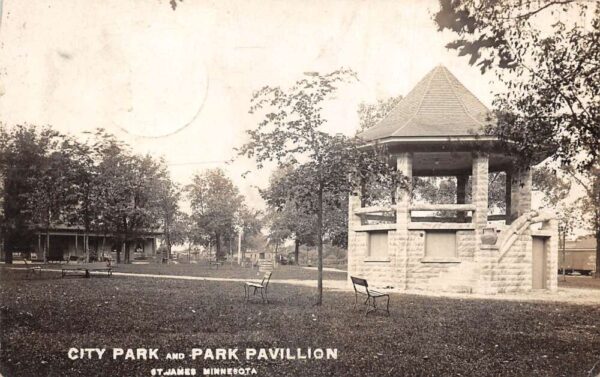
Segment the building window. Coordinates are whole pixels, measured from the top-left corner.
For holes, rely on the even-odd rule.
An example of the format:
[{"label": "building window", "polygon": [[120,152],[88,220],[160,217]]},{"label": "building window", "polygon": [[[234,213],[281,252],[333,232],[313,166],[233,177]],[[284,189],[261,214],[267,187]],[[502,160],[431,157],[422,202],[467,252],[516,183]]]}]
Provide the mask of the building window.
[{"label": "building window", "polygon": [[425,241],[425,258],[428,260],[453,261],[457,259],[456,236],[456,231],[427,231]]},{"label": "building window", "polygon": [[377,259],[388,260],[388,231],[374,231],[369,233],[368,250],[368,255],[370,259]]}]

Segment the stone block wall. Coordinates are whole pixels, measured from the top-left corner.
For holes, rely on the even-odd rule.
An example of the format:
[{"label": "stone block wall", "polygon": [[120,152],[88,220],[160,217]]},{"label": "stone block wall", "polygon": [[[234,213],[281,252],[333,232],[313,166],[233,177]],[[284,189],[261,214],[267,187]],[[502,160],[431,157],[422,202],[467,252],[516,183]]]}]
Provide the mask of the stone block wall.
[{"label": "stone block wall", "polygon": [[477,276],[478,268],[474,262],[475,248],[475,235],[474,231],[457,231],[456,235],[457,241],[457,256],[460,261],[459,263],[422,262],[425,257],[425,244],[426,230],[418,230],[416,231],[410,231],[410,239],[407,288],[413,290],[445,291],[450,292],[471,292]]},{"label": "stone block wall", "polygon": [[[372,287],[379,288],[392,287],[396,290],[418,290],[444,292],[462,292],[484,294],[519,292],[525,292],[532,289],[532,236],[529,230],[519,236],[512,246],[500,259],[498,247],[476,247],[476,231],[457,231],[457,245],[458,263],[440,263],[422,262],[425,255],[425,230],[410,230],[408,233],[406,258],[398,258],[397,254],[404,251],[405,245],[401,244],[401,239],[396,231],[388,231],[389,261],[370,261],[367,254],[368,246],[368,232],[351,232],[349,248],[349,275],[365,277]],[[547,253],[546,287],[551,291],[557,290],[557,271],[558,267],[557,236],[548,238]]]},{"label": "stone block wall", "polygon": [[532,286],[532,239],[529,231],[527,231],[519,237],[507,252],[500,258],[496,257],[498,260],[494,269],[492,285],[495,293],[501,293],[527,291],[531,290]]},{"label": "stone block wall", "polygon": [[381,288],[390,287],[403,289],[403,282],[404,280],[399,272],[397,253],[399,249],[397,231],[390,230],[388,233],[388,256],[381,258],[370,258],[368,252],[369,232],[363,231],[353,232],[349,235],[348,262],[348,283],[351,284],[350,280],[350,276],[356,276],[366,278],[371,286]]}]

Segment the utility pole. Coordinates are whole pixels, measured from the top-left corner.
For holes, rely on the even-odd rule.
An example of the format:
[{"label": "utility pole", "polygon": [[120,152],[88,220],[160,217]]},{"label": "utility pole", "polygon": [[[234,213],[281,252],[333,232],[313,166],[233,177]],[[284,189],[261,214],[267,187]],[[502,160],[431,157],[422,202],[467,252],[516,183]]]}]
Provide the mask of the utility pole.
[{"label": "utility pole", "polygon": [[241,247],[242,235],[243,231],[241,227],[238,233],[238,265],[241,265],[242,263],[242,254]]}]

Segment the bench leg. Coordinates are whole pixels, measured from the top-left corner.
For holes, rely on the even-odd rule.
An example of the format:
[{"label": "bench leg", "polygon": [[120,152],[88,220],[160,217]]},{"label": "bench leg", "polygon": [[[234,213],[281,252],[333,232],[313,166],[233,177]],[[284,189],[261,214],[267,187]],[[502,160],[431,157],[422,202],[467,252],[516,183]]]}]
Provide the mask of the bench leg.
[{"label": "bench leg", "polygon": [[386,307],[387,316],[389,317],[390,315],[389,309],[389,305],[390,297],[389,296],[385,297],[387,298]]},{"label": "bench leg", "polygon": [[88,269],[86,269],[85,272],[85,276],[86,278],[90,278],[90,273]]}]

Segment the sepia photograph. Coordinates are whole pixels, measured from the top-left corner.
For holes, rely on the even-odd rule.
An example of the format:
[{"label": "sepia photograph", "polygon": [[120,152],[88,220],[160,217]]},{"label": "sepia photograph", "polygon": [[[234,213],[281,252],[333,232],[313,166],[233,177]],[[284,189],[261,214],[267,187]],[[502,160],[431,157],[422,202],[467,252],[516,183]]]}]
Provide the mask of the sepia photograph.
[{"label": "sepia photograph", "polygon": [[531,376],[600,377],[600,1],[591,0],[0,0],[0,377],[86,376],[119,377],[190,376],[257,376],[274,377]]}]

